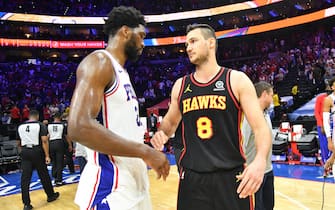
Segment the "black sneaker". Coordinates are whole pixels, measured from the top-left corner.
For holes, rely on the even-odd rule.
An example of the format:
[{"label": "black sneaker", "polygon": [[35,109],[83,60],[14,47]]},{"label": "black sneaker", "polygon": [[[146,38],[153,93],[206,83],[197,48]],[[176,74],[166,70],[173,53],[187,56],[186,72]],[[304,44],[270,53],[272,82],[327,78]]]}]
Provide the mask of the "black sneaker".
[{"label": "black sneaker", "polygon": [[58,187],[64,185],[64,182],[55,182],[55,186]]},{"label": "black sneaker", "polygon": [[51,202],[56,200],[59,196],[60,195],[59,192],[55,192],[53,195],[47,198],[47,202]]},{"label": "black sneaker", "polygon": [[33,209],[33,207],[30,203],[29,205],[24,205],[24,206],[23,210],[29,210]]}]

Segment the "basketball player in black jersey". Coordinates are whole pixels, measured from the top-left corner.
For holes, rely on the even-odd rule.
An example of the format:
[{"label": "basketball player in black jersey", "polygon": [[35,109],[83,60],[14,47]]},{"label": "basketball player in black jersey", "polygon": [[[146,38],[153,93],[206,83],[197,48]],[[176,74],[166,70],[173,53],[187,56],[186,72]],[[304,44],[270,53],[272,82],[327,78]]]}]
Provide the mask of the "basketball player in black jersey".
[{"label": "basketball player in black jersey", "polygon": [[[181,123],[184,148],[181,155],[180,162],[181,166],[179,191],[178,196],[178,210],[200,209],[205,210],[220,210],[224,209],[235,210],[253,209],[252,196],[261,185],[266,164],[266,159],[271,143],[271,134],[258,102],[254,86],[250,80],[244,73],[219,66],[216,59],[217,42],[214,30],[207,24],[195,24],[187,27],[186,44],[186,50],[191,63],[195,64],[195,72],[176,81],[171,94],[171,105],[151,143],[157,149],[161,149],[164,144],[175,131],[179,123]],[[243,115],[247,117],[254,132],[257,150],[256,158],[250,165],[246,166],[242,146],[243,141],[240,128]]]}]

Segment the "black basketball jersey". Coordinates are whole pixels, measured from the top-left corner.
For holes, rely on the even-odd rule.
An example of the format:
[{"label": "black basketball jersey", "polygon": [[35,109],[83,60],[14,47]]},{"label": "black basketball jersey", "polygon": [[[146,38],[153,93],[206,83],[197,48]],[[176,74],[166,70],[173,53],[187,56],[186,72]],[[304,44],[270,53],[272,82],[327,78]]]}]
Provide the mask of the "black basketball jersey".
[{"label": "black basketball jersey", "polygon": [[242,148],[242,137],[240,129],[241,124],[242,112],[240,105],[235,96],[233,95],[230,84],[230,76],[231,70],[227,68],[222,68],[212,80],[207,83],[200,83],[195,80],[193,73],[184,77],[179,95],[179,103],[182,116],[182,130],[184,149],[181,162],[182,167],[190,169],[199,172],[210,172],[220,170],[227,170],[238,167],[244,164],[245,160]]},{"label": "black basketball jersey", "polygon": [[41,136],[47,136],[47,130],[46,126],[42,123],[38,121],[26,121],[18,126],[17,133],[17,138],[21,140],[21,146],[32,145],[34,146],[41,145]]}]

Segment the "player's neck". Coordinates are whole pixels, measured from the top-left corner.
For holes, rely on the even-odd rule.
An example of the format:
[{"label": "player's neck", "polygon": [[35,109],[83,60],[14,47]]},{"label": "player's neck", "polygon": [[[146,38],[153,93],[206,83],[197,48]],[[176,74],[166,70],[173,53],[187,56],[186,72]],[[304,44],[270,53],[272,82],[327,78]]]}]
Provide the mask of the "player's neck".
[{"label": "player's neck", "polygon": [[113,39],[111,41],[110,39],[108,45],[105,50],[107,50],[113,57],[121,66],[124,66],[127,59],[124,53],[120,53],[120,52],[124,52],[124,49],[117,43],[114,42],[117,40]]},{"label": "player's neck", "polygon": [[198,81],[204,83],[206,83],[213,79],[218,73],[219,72],[221,68],[217,63],[212,63],[214,64],[206,63],[208,64],[203,64],[196,67],[196,70],[194,74],[194,78]]}]

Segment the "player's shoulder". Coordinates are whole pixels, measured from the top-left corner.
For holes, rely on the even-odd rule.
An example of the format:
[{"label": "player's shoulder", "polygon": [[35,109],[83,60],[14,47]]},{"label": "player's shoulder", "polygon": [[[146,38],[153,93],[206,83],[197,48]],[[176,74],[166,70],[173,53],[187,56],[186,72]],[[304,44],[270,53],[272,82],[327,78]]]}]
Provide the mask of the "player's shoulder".
[{"label": "player's shoulder", "polygon": [[106,50],[96,50],[92,52],[85,57],[82,62],[92,62],[97,63],[95,64],[101,63],[105,61],[105,62],[110,60],[108,56],[107,52],[104,51]]},{"label": "player's shoulder", "polygon": [[243,72],[235,69],[227,68],[226,69],[231,72],[231,76],[239,77],[244,78],[248,78],[248,76]]},{"label": "player's shoulder", "polygon": [[[77,77],[87,77],[92,78],[92,75],[96,75],[94,76],[104,79],[108,79],[111,77],[108,75],[114,75],[114,68],[107,52],[104,52],[104,50],[96,50],[85,57],[81,62],[78,67],[77,72]],[[105,75],[102,78],[101,75]],[[94,71],[91,70],[94,69]]]}]

